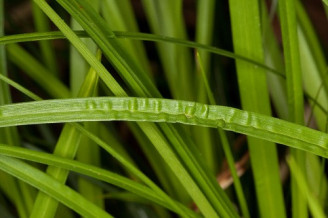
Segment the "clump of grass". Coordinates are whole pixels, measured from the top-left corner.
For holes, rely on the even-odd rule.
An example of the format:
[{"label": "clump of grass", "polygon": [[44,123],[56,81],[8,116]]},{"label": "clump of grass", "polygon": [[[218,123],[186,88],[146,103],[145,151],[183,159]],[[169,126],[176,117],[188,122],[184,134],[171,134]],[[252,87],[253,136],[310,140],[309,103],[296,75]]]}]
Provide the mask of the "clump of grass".
[{"label": "clump of grass", "polygon": [[[327,68],[325,52],[307,13],[301,2],[292,0],[280,1],[241,1],[230,0],[227,4],[217,1],[190,1],[174,0],[162,1],[58,0],[50,4],[44,0],[27,1],[26,25],[35,26],[31,34],[20,30],[10,14],[10,10],[22,7],[21,1],[8,2],[0,1],[0,217],[75,217],[79,215],[85,217],[224,217],[325,217],[326,211],[327,181],[325,171],[325,160],[328,156],[327,113]],[[280,26],[273,25],[272,18],[278,18]],[[275,28],[281,29],[281,43],[279,37]],[[304,115],[310,117],[308,122],[304,122]],[[194,9],[188,9],[187,4],[193,5]],[[225,19],[231,22],[220,22]]]}]

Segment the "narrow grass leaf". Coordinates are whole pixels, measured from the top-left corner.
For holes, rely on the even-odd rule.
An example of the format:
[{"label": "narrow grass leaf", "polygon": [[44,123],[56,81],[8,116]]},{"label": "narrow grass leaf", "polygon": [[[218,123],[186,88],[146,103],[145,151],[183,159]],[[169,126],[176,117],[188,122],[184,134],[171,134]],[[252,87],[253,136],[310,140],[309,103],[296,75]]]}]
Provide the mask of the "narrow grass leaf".
[{"label": "narrow grass leaf", "polygon": [[60,183],[51,177],[40,171],[21,161],[8,157],[0,156],[0,169],[37,188],[60,201],[77,212],[86,217],[113,217],[107,213],[88,201],[76,192],[64,185]]},{"label": "narrow grass leaf", "polygon": [[[71,44],[70,49],[69,57],[70,67],[69,74],[70,78],[69,82],[69,86],[72,93],[72,96],[77,96],[78,93],[87,73],[90,68],[90,66],[76,49]],[[90,38],[81,38],[81,39],[94,54],[95,54],[96,47]],[[75,30],[79,30],[83,28],[78,24],[78,22],[72,18],[71,23],[71,28]],[[91,46],[95,48],[95,49],[92,49]]]},{"label": "narrow grass leaf", "polygon": [[114,79],[111,75],[106,69],[97,59],[82,41],[77,37],[72,30],[53,10],[45,1],[41,0],[35,0],[34,2],[37,4],[57,26],[63,33],[72,44],[88,62],[97,72],[100,77],[108,87],[110,87],[114,90],[116,90],[117,95],[120,96],[126,96],[125,92],[124,91],[121,87]]},{"label": "narrow grass leaf", "polygon": [[104,142],[108,144],[125,159],[130,163],[136,167],[137,167],[136,163],[127,151],[123,146],[124,146],[123,142],[121,142],[118,136],[118,132],[117,131],[113,126],[109,127],[108,126],[101,123],[99,123],[99,138],[103,140]]},{"label": "narrow grass leaf", "polygon": [[[104,56],[110,61],[120,74],[132,91],[139,96],[149,96],[153,95],[159,97],[160,95],[158,91],[146,73],[139,68],[131,57],[120,45],[109,27],[96,11],[94,11],[89,2],[82,0],[78,1],[74,0],[70,1],[62,0],[57,1],[75,18],[88,33],[92,39],[96,42],[99,47],[103,52]],[[66,30],[62,33],[68,32],[72,36],[79,38],[70,30]],[[70,41],[75,47],[80,40]],[[59,29],[64,27],[64,23],[61,22]],[[98,72],[97,68],[93,68]],[[89,25],[93,23],[96,25]],[[102,75],[99,76],[103,79]],[[104,80],[105,84],[106,80]]]},{"label": "narrow grass leaf", "polygon": [[[198,125],[216,128],[221,127],[226,130],[242,133],[259,138],[293,147],[313,153],[323,157],[328,157],[327,149],[328,141],[328,134],[319,131],[283,120],[252,112],[245,111],[229,107],[209,105],[192,102],[162,99],[140,98],[135,98],[129,97],[125,98],[111,97],[98,97],[94,98],[89,98],[62,100],[49,100],[0,106],[0,127],[48,123],[91,121],[105,121],[118,120],[137,121],[158,122],[181,123],[189,125]],[[134,105],[132,109],[130,105]]]},{"label": "narrow grass leaf", "polygon": [[[170,89],[174,98],[182,100],[193,100],[194,92],[192,88],[195,84],[195,77],[191,68],[191,57],[190,52],[184,48],[180,48],[175,45],[158,44],[159,53],[166,77],[169,83]],[[157,34],[177,37],[185,39],[186,35],[185,26],[183,22],[182,8],[182,1],[180,0],[155,1],[147,0],[142,1],[152,32]]]},{"label": "narrow grass leaf", "polygon": [[[327,91],[328,85],[328,78],[326,74],[326,64],[324,56],[318,39],[307,15],[300,1],[297,1],[297,15],[299,23],[298,30],[300,57],[303,81],[303,85],[308,94],[315,96],[316,100],[327,109],[328,101]],[[311,188],[312,193],[316,196],[321,204],[325,201],[325,193],[327,193],[327,181],[318,157],[311,154],[306,154],[305,167],[306,171],[302,172],[307,176],[307,182]],[[326,131],[327,114],[323,112],[311,101],[311,111],[315,118],[319,130]]]},{"label": "narrow grass leaf", "polygon": [[[295,0],[287,0],[285,1],[279,1],[279,8],[282,33],[283,44],[286,73],[286,78],[288,102],[288,115],[290,121],[300,124],[304,124],[304,110],[303,93],[301,68],[299,48],[297,32],[296,5]],[[307,208],[306,201],[302,195],[300,195],[300,190],[297,185],[295,180],[292,176],[291,186],[292,190],[292,213],[294,218],[303,218],[307,217]],[[305,167],[305,153],[298,150],[292,150],[292,154],[296,161],[302,172],[306,172]]]},{"label": "narrow grass leaf", "polygon": [[298,21],[300,28],[304,31],[302,31],[309,45],[314,61],[315,61],[318,68],[319,74],[320,74],[325,88],[324,89],[327,93],[328,87],[328,78],[326,74],[327,68],[327,63],[325,60],[325,58],[322,47],[319,40],[315,30],[311,22],[309,17],[306,12],[304,7],[301,2],[302,1],[296,1],[296,10]]},{"label": "narrow grass leaf", "polygon": [[[198,217],[198,215],[183,205],[171,199],[169,200],[175,203],[173,204],[169,203],[161,197],[155,192],[149,188],[141,184],[106,170],[87,164],[54,155],[41,152],[37,151],[32,151],[27,149],[19,148],[13,148],[1,145],[0,144],[1,155],[19,158],[31,161],[34,161],[52,166],[60,167],[61,168],[79,173],[114,185],[137,195],[150,201],[165,207],[180,214],[182,216]],[[183,212],[175,209],[179,207],[185,211]]]},{"label": "narrow grass leaf", "polygon": [[[208,45],[212,43],[214,23],[215,1],[213,0],[207,1],[197,1],[196,33],[195,40],[196,42]],[[199,149],[203,155],[209,168],[215,173],[218,171],[218,167],[220,162],[221,161],[217,152],[218,149],[215,149],[213,139],[213,133],[210,129],[204,128],[192,128],[192,129],[196,144],[198,144]],[[198,86],[196,96],[197,101],[203,103],[207,103],[206,89],[205,91],[204,84],[200,78],[201,77],[196,68],[195,82],[195,86]],[[198,51],[202,60],[205,74],[207,79],[209,78],[210,74],[210,60],[211,54],[207,52],[202,50],[203,51]]]},{"label": "narrow grass leaf", "polygon": [[33,100],[43,100],[38,96],[36,95],[26,88],[25,88],[14,81],[5,76],[4,76],[0,74],[0,79],[4,82],[10,85],[16,89],[23,93],[27,96]]},{"label": "narrow grass leaf", "polygon": [[[227,135],[226,135],[225,131],[222,130],[222,128],[218,128],[218,131],[223,149],[233,178],[235,190],[237,194],[238,199],[241,209],[243,217],[248,218],[250,217],[249,211],[247,205],[244,193],[242,189],[241,183],[236,171],[235,163],[231,149],[229,144]],[[196,54],[198,63],[202,77],[203,77],[204,84],[209,100],[210,104],[216,105],[216,101],[215,101],[213,93],[211,90],[203,67],[202,60],[199,53],[197,52]]]},{"label": "narrow grass leaf", "polygon": [[152,144],[152,143],[142,130],[139,125],[137,125],[131,122],[128,122],[129,127],[135,136],[143,152],[146,156],[152,168],[155,172],[161,184],[166,192],[171,196],[186,204],[190,203],[191,199],[184,189],[182,185],[178,185],[175,183],[179,182],[175,175],[173,174],[171,169],[167,165],[164,160]]},{"label": "narrow grass leaf", "polygon": [[[279,76],[284,78],[284,72],[277,70],[257,61],[235,53],[226,50],[203,44],[195,42],[177,38],[160,35],[145,33],[126,32],[118,31],[112,31],[116,38],[121,39],[127,38],[137,40],[171,43],[201,50],[224,56],[230,58],[241,60],[251,63],[255,65]],[[0,44],[9,44],[21,42],[27,42],[44,40],[63,39],[67,38],[62,32],[52,31],[54,32],[38,33],[28,33],[12,35],[0,37]],[[79,38],[89,38],[90,36],[84,31],[73,31]]]},{"label": "narrow grass leaf", "polygon": [[70,92],[64,84],[59,80],[50,72],[35,58],[20,46],[16,44],[7,45],[8,56],[11,62],[12,62],[27,73],[33,80],[37,81],[40,86],[49,91],[51,96],[57,98],[67,98],[71,96]]},{"label": "narrow grass leaf", "polygon": [[294,177],[297,184],[298,185],[302,195],[307,199],[309,205],[310,211],[315,218],[323,218],[327,216],[324,213],[323,209],[318,201],[318,199],[312,195],[312,194],[306,181],[307,181],[304,174],[300,168],[297,164],[295,159],[291,156],[288,160],[289,167],[291,168],[291,172],[293,177]]},{"label": "narrow grass leaf", "polygon": [[[126,0],[122,0],[118,2],[117,1],[105,0],[102,4],[101,11],[104,18],[108,24],[111,28],[116,30],[125,31],[139,32],[132,6],[130,1]],[[141,42],[129,40],[125,40],[120,42],[125,49],[132,57],[139,66],[139,67],[145,71],[150,75],[150,64],[147,58],[145,50]]]},{"label": "narrow grass leaf", "polygon": [[[70,84],[71,90],[74,96],[77,96],[81,87],[83,84],[84,80],[89,81],[94,81],[93,90],[90,91],[90,96],[96,96],[97,91],[98,77],[97,73],[95,72],[93,68],[90,68],[88,73],[89,65],[76,49],[72,46],[70,46]],[[78,148],[76,155],[76,159],[83,162],[93,164],[99,166],[101,161],[100,158],[99,147],[93,145],[91,141],[87,137],[82,136]],[[104,208],[104,203],[103,199],[98,196],[102,196],[102,188],[79,176],[77,183],[79,193],[85,197],[89,200],[93,202],[101,208]],[[94,53],[96,53],[97,47],[93,41],[89,38],[85,38],[87,39],[82,39],[89,49]],[[86,128],[95,132],[98,130],[98,123],[86,123],[85,126]],[[78,29],[82,30],[82,27],[72,18],[71,25],[72,29]],[[100,2],[98,0],[93,2],[93,6],[95,10],[99,10],[100,6]],[[102,54],[99,49],[96,55],[98,60],[101,61]]]},{"label": "narrow grass leaf", "polygon": [[[276,147],[274,143],[270,143],[256,138],[248,137],[248,143],[257,199],[260,215],[262,217],[286,217],[284,202],[280,180],[278,158]],[[232,31],[234,51],[239,54],[242,54],[259,62],[264,61],[264,55],[262,43],[259,1],[255,0],[251,1],[246,0],[242,1],[230,0],[229,3]],[[271,110],[265,72],[261,69],[240,60],[236,61],[238,83],[242,107],[246,110],[263,114],[271,115]]]},{"label": "narrow grass leaf", "polygon": [[285,58],[286,70],[286,78],[288,94],[289,112],[289,119],[297,123],[302,124],[304,123],[304,119],[303,98],[302,83],[300,60],[297,31],[295,6],[293,0],[288,0],[286,1],[280,1],[279,4],[281,24],[283,40]]},{"label": "narrow grass leaf", "polygon": [[[64,157],[70,158],[74,158],[78,149],[80,143],[81,135],[75,128],[70,125],[65,125],[61,133],[54,150],[54,154]],[[47,195],[41,192],[40,192],[37,197],[30,217],[54,217],[58,206],[58,202]],[[98,80],[98,78],[93,70],[90,70],[82,85],[78,94],[78,97],[85,97],[92,96],[96,85]],[[68,172],[58,168],[52,167],[47,168],[47,174],[58,180],[59,182],[63,183],[67,180]]]},{"label": "narrow grass leaf", "polygon": [[[273,11],[271,10],[269,16],[267,7],[265,4],[261,4],[261,24],[263,27],[263,41],[264,41],[263,45],[264,49],[265,63],[269,66],[278,70],[279,71],[283,72],[284,68],[283,57],[281,57],[281,49],[278,41],[274,33],[272,25],[272,20],[269,18],[272,18]],[[288,119],[288,105],[286,83],[283,77],[277,77],[277,76],[267,71],[267,80],[271,98],[273,105],[278,116],[279,117],[286,120]]]},{"label": "narrow grass leaf", "polygon": [[[298,28],[299,47],[300,53],[300,60],[302,72],[304,88],[309,95],[314,96],[318,95],[317,100],[324,108],[327,108],[328,102],[327,89],[328,91],[328,81],[326,65],[325,58],[319,44],[319,42],[316,36],[309,20],[300,2],[297,2],[297,12],[299,19],[300,26]],[[325,131],[326,123],[326,113],[322,112],[311,100],[311,102],[314,106],[314,114],[318,127],[321,131]],[[318,89],[320,91],[317,95]]]},{"label": "narrow grass leaf", "polygon": [[[47,41],[40,41],[39,43],[41,52],[41,56],[43,60],[44,64],[49,71],[53,73],[54,76],[58,76],[58,70],[56,58],[54,48],[51,42]],[[35,27],[36,32],[47,32],[51,30],[50,26],[49,19],[35,3],[32,4],[32,9]]]},{"label": "narrow grass leaf", "polygon": [[[84,136],[82,136],[78,150],[77,149],[76,159],[82,162],[92,164],[97,166],[101,166],[101,157],[99,147],[95,146],[94,142],[90,141],[89,139]],[[105,203],[102,198],[98,197],[102,195],[102,189],[96,185],[90,182],[83,178],[79,178],[78,183],[78,188],[80,193],[89,200],[93,202],[101,208],[105,208]],[[96,72],[91,68],[90,69],[86,77],[86,81],[91,81],[94,83],[93,88],[90,92],[90,96],[97,96],[98,82],[98,76]],[[94,133],[97,133],[99,130],[99,123],[94,122],[92,123],[89,122],[84,124],[85,128]],[[101,60],[101,53],[99,50],[97,53],[97,57]],[[82,64],[85,61],[83,60]]]},{"label": "narrow grass leaf", "polygon": [[[0,180],[2,181],[0,184],[1,189],[3,190],[16,207],[19,215],[23,217],[27,217],[32,207],[35,194],[34,190],[29,186],[23,182],[17,180],[11,176],[1,171],[0,176]],[[9,128],[2,128],[0,131],[0,142],[7,143],[11,146],[20,146],[20,138],[16,127],[11,127]],[[8,86],[9,85],[2,81],[0,83],[0,105],[7,104],[11,104],[11,96],[10,91]],[[4,44],[0,48],[0,77],[7,77],[7,57]],[[4,1],[0,0],[0,37],[4,35],[4,29],[5,25],[4,12],[5,8],[4,5]]]},{"label": "narrow grass leaf", "polygon": [[[0,179],[1,181],[0,186],[4,193],[11,202],[16,206],[18,214],[23,218],[28,216],[27,208],[25,207],[23,199],[19,196],[21,195],[17,180],[13,177],[3,172],[0,172]],[[0,81],[0,105],[7,104],[11,103],[11,97],[9,93],[9,87],[4,81]],[[6,56],[5,49],[4,45],[0,45],[0,74],[1,78],[6,77],[7,73],[7,67],[6,63],[7,61]],[[4,34],[4,1],[0,0],[0,36],[2,37]],[[8,138],[11,134],[12,130],[8,128],[1,128],[0,130],[1,142],[6,143]],[[7,185],[11,184],[12,189]]]},{"label": "narrow grass leaf", "polygon": [[328,187],[327,178],[325,174],[324,175],[324,170],[322,165],[324,161],[317,156],[309,153],[307,153],[306,160],[306,167],[307,171],[306,171],[308,187],[313,196],[317,199],[323,209],[327,198],[326,194],[328,189],[326,188]]}]

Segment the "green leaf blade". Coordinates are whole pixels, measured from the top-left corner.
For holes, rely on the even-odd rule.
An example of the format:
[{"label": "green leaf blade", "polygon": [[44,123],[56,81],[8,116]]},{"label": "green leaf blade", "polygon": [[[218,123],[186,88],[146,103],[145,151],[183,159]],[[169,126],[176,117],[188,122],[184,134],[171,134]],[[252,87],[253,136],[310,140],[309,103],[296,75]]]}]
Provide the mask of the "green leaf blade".
[{"label": "green leaf blade", "polygon": [[39,188],[46,193],[57,199],[61,201],[82,215],[88,217],[112,217],[107,213],[85,199],[80,195],[76,192],[66,186],[61,184],[49,176],[23,162],[8,157],[0,156],[0,168],[5,171],[22,180],[34,186]]},{"label": "green leaf blade", "polygon": [[[308,151],[323,157],[328,157],[327,149],[328,141],[328,134],[306,127],[286,121],[257,113],[245,111],[229,107],[209,105],[193,102],[162,99],[133,98],[103,97],[62,100],[49,100],[36,102],[22,103],[0,106],[0,127],[48,123],[91,121],[108,121],[115,120],[138,121],[157,122],[180,123],[191,125],[197,125],[215,128],[221,127],[227,130],[243,133],[248,135]],[[193,107],[194,114],[187,113]],[[160,110],[156,109],[161,104]]]},{"label": "green leaf blade", "polygon": [[[280,183],[278,158],[275,144],[271,143],[248,136],[248,144],[249,148],[257,198],[259,205],[260,216],[267,217],[286,217],[282,188]],[[256,60],[260,62],[264,60],[260,23],[259,1],[238,1],[230,0],[229,4],[232,23],[233,42],[235,52]],[[243,109],[263,114],[270,115],[271,113],[269,97],[265,73],[259,73],[263,70],[241,60],[236,62],[240,97]],[[276,204],[272,202],[277,202]]]}]

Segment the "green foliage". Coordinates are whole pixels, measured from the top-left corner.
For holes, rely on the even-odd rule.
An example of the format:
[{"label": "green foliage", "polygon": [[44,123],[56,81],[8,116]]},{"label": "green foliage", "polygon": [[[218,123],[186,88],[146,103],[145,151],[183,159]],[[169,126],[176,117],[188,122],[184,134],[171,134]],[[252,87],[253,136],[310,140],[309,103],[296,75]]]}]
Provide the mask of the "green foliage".
[{"label": "green foliage", "polygon": [[[186,1],[178,0],[158,1],[154,0],[128,1],[58,0],[50,3],[44,0],[29,1],[31,18],[23,24],[34,26],[34,31],[27,32],[9,13],[14,9],[21,10],[20,1],[0,1],[0,216],[11,217],[139,217],[301,217],[325,217],[327,205],[327,182],[325,168],[328,152],[327,117],[328,73],[324,47],[301,2],[296,0],[277,1],[240,1],[230,0],[227,4],[213,0]],[[279,19],[281,37],[273,30],[272,19],[276,14]],[[305,111],[309,118],[304,122]],[[242,134],[248,136],[245,143]],[[327,10],[326,0],[322,5]],[[192,49],[196,51],[193,60]]]}]

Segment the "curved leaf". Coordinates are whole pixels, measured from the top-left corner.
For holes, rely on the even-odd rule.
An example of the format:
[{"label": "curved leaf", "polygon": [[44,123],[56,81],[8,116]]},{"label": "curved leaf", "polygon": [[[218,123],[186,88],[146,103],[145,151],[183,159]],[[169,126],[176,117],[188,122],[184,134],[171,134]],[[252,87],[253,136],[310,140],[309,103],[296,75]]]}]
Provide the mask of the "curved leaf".
[{"label": "curved leaf", "polygon": [[16,159],[3,156],[0,156],[0,169],[12,175],[37,188],[61,202],[71,208],[85,217],[113,217],[87,200],[75,191],[53,179],[53,178],[25,163]]},{"label": "curved leaf", "polygon": [[[11,147],[6,145],[0,145],[0,158],[2,157],[1,155],[13,157],[31,161],[45,164],[61,168],[79,173],[103,181],[121,188],[126,190],[152,202],[156,203],[178,213],[181,211],[172,206],[171,202],[169,202],[157,193],[146,186],[112,172],[87,164],[66,158],[60,157],[52,154],[48,154],[43,152],[33,151],[27,149],[15,147]],[[172,200],[175,204],[183,208],[184,212],[179,214],[184,216],[197,217],[197,214],[188,209],[181,204]]]},{"label": "curved leaf", "polygon": [[48,123],[73,122],[86,121],[110,121],[115,120],[138,121],[157,122],[180,123],[191,125],[196,125],[210,127],[220,127],[226,130],[237,132],[300,149],[316,154],[323,157],[328,157],[328,134],[296,124],[256,113],[241,110],[229,107],[209,105],[193,102],[162,99],[125,97],[96,97],[90,98],[59,100],[49,100],[34,102],[5,105],[0,107],[0,127],[22,125]]}]

